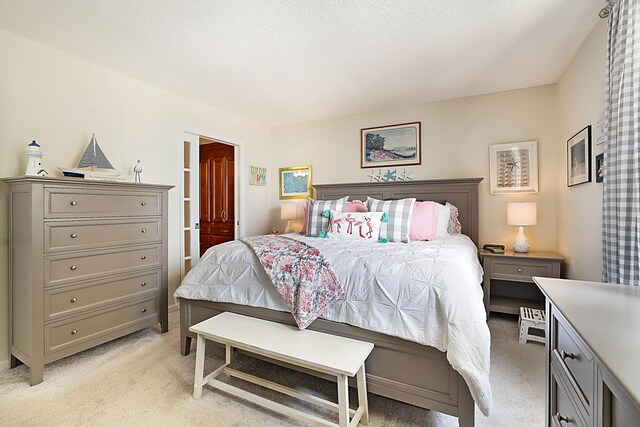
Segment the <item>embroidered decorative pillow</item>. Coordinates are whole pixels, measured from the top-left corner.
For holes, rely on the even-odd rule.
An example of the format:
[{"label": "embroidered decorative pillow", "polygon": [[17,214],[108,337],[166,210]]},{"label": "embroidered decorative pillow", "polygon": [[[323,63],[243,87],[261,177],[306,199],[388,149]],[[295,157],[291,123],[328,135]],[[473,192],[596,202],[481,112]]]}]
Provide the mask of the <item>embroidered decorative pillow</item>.
[{"label": "embroidered decorative pillow", "polygon": [[424,202],[416,202],[414,208],[410,224],[410,236],[411,240],[433,240],[447,235],[451,214],[451,210],[449,206],[444,206],[436,202],[430,201]]},{"label": "embroidered decorative pillow", "polygon": [[446,205],[450,208],[451,212],[450,218],[447,230],[449,234],[461,234],[462,230],[462,227],[458,217],[459,217],[459,212],[457,207],[447,202]]},{"label": "embroidered decorative pillow", "polygon": [[[347,201],[347,203],[344,212],[367,212],[367,206],[365,202],[358,200],[354,200],[352,201]],[[304,219],[304,224],[302,229],[299,234],[307,236],[308,218],[308,203],[306,200],[303,205],[304,213],[303,215]]]},{"label": "embroidered decorative pillow", "polygon": [[387,239],[391,242],[410,242],[410,221],[416,198],[410,198],[398,200],[380,200],[368,197],[367,202],[368,208],[370,212],[386,212],[388,215],[388,222],[382,224],[380,231],[380,239]]},{"label": "embroidered decorative pillow", "polygon": [[311,198],[307,198],[308,204],[308,219],[307,232],[306,236],[317,237],[319,232],[323,231],[326,232],[329,225],[329,215],[324,216],[322,212],[334,210],[339,212],[343,212],[348,199],[348,196],[337,200],[315,200]]},{"label": "embroidered decorative pillow", "polygon": [[379,237],[381,224],[384,213],[380,212],[340,212],[332,210],[327,234],[326,238],[345,239],[354,239],[372,241],[377,242]]}]

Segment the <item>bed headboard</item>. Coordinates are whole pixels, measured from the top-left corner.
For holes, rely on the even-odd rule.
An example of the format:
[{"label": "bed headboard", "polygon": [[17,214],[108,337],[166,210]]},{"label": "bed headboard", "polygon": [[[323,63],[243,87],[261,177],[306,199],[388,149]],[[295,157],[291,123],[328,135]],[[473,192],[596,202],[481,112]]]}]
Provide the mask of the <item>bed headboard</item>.
[{"label": "bed headboard", "polygon": [[366,200],[368,196],[379,199],[399,199],[411,197],[421,200],[446,201],[456,206],[459,211],[459,220],[462,226],[462,233],[470,237],[478,247],[478,185],[484,178],[463,178],[457,179],[423,180],[395,182],[327,184],[314,185],[315,197],[319,199],[329,200],[349,196],[350,200]]}]

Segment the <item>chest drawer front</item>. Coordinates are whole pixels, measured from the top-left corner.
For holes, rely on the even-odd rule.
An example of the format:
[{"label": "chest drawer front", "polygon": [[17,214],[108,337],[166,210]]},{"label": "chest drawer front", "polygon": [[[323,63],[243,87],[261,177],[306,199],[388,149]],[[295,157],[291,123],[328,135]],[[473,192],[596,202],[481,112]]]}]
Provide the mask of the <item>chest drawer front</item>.
[{"label": "chest drawer front", "polygon": [[117,221],[104,222],[86,221],[45,223],[45,252],[86,249],[116,245],[155,242],[161,242],[161,220],[138,220],[129,222]]},{"label": "chest drawer front", "polygon": [[551,357],[555,358],[559,366],[567,375],[570,379],[570,383],[575,383],[577,393],[586,412],[591,413],[591,405],[593,400],[594,380],[594,361],[592,356],[581,343],[579,339],[572,330],[554,315],[553,319],[554,339]]},{"label": "chest drawer front", "polygon": [[127,302],[132,298],[148,295],[157,295],[160,283],[160,271],[159,271],[122,278],[98,281],[87,284],[69,286],[45,291],[45,320],[55,320],[64,316],[71,316],[107,305]]},{"label": "chest drawer front", "polygon": [[211,234],[223,236],[233,237],[234,235],[234,224],[232,223],[213,223],[211,226]]},{"label": "chest drawer front", "polygon": [[158,299],[154,298],[149,300],[122,307],[109,311],[104,311],[72,320],[45,325],[45,354],[53,353],[105,335],[115,330],[158,316]]},{"label": "chest drawer front", "polygon": [[585,423],[579,414],[579,410],[575,407],[575,403],[566,389],[559,379],[559,375],[555,369],[551,368],[551,391],[550,414],[548,414],[550,421],[549,425],[555,427],[588,427],[589,425]]},{"label": "chest drawer front", "polygon": [[493,266],[493,271],[492,278],[495,279],[518,281],[533,282],[532,277],[537,276],[548,277],[552,276],[552,268],[550,264],[542,262],[538,263],[518,262],[506,262],[499,260],[495,260]]},{"label": "chest drawer front", "polygon": [[161,216],[161,192],[149,192],[93,189],[69,188],[47,187],[45,191],[45,218],[115,217],[122,216]]},{"label": "chest drawer front", "polygon": [[48,286],[96,278],[113,274],[136,270],[144,268],[160,267],[161,245],[155,245],[124,250],[116,250],[97,252],[89,252],[82,254],[54,255],[45,257],[45,287]]}]

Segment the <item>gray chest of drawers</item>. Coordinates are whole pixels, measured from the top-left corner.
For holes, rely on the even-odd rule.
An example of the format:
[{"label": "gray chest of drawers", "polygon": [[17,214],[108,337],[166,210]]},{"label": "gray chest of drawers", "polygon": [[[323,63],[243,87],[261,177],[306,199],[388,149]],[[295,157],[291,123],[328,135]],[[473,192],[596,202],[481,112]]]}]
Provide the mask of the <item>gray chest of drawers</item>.
[{"label": "gray chest of drawers", "polygon": [[640,426],[640,370],[637,365],[640,358],[640,335],[637,329],[640,322],[640,288],[636,287],[535,277],[534,279],[547,298],[547,342],[546,346],[547,398],[546,425],[556,427],[623,427]]},{"label": "gray chest of drawers", "polygon": [[11,367],[23,362],[30,367],[31,386],[42,382],[45,364],[130,333],[159,323],[162,333],[168,330],[167,261],[167,197],[170,186],[92,181],[69,178],[18,177],[3,180],[10,186],[10,286],[9,290]]}]

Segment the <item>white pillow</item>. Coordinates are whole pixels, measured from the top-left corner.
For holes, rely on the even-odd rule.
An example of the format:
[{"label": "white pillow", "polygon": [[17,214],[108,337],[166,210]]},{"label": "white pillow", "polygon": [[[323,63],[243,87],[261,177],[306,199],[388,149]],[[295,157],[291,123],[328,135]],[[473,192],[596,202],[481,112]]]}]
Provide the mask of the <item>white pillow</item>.
[{"label": "white pillow", "polygon": [[383,212],[339,212],[335,210],[331,210],[331,216],[328,231],[326,237],[337,239],[347,239],[371,241],[378,241],[380,233],[380,227],[382,223]]}]

